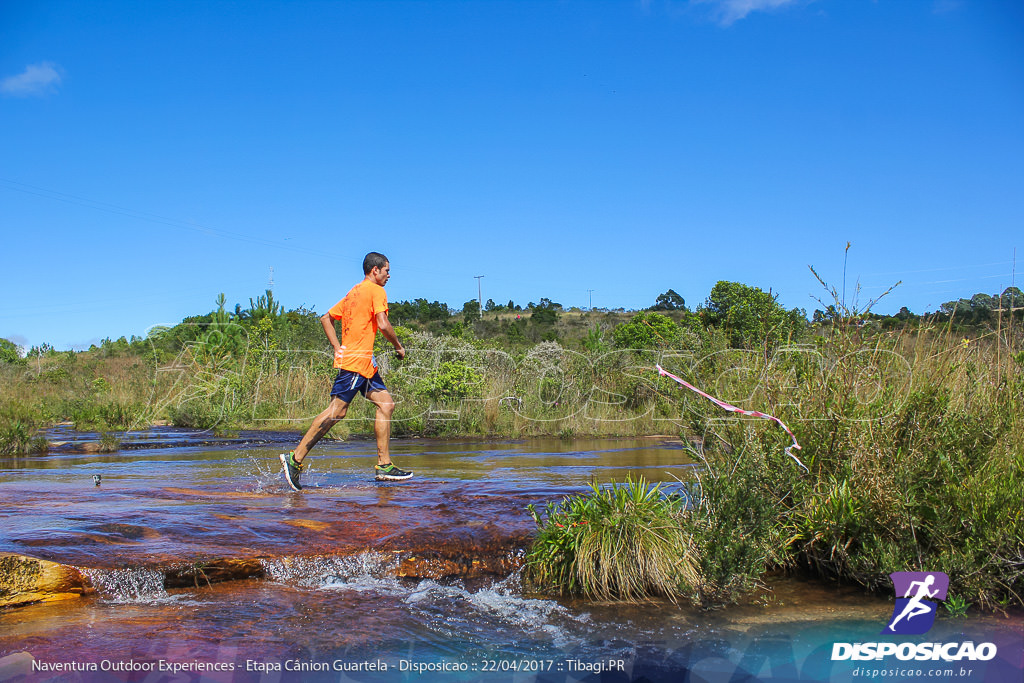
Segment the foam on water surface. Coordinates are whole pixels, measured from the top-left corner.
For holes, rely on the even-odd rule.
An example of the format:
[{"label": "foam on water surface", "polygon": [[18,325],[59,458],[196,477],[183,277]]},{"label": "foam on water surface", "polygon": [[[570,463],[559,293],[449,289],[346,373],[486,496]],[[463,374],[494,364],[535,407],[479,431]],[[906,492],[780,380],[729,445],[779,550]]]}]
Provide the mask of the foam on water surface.
[{"label": "foam on water surface", "polygon": [[103,602],[116,605],[198,604],[194,596],[186,593],[169,593],[164,587],[164,572],[147,568],[130,568],[110,570],[84,568],[82,572],[89,580]]}]

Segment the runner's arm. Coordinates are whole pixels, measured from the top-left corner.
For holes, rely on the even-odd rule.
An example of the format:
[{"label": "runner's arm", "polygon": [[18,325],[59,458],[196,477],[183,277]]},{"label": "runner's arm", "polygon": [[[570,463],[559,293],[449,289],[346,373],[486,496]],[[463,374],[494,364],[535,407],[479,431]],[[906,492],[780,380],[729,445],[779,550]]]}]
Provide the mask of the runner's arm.
[{"label": "runner's arm", "polygon": [[389,320],[386,312],[382,311],[376,314],[376,320],[378,329],[387,341],[391,343],[394,347],[399,360],[405,358],[405,350],[398,338]]},{"label": "runner's arm", "polygon": [[344,347],[338,339],[335,327],[334,322],[329,313],[325,313],[320,319],[325,332],[335,352]]}]

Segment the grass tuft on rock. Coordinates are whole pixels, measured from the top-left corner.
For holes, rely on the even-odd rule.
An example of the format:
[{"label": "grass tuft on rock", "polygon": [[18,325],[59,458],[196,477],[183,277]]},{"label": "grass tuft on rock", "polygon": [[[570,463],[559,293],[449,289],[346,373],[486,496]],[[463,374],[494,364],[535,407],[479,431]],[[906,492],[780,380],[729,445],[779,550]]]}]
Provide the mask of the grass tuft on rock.
[{"label": "grass tuft on rock", "polygon": [[526,576],[536,585],[565,594],[576,594],[599,600],[637,602],[652,596],[660,596],[676,601],[693,590],[699,580],[692,544],[680,525],[683,508],[681,500],[665,497],[659,484],[650,484],[643,478],[627,477],[625,483],[601,487],[594,483],[589,494],[566,497],[560,504],[549,504],[542,515],[531,505],[530,511],[538,525],[538,534],[527,556]]}]

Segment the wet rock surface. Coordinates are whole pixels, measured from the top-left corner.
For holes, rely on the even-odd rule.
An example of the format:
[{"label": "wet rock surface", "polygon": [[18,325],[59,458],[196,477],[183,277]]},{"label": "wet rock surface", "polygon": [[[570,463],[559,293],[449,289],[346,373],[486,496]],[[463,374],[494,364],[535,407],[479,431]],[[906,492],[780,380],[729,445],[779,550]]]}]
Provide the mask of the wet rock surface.
[{"label": "wet rock surface", "polygon": [[[512,494],[486,497],[468,496],[457,486],[446,486],[440,502],[438,488],[429,484],[385,485],[388,491],[374,491],[374,483],[355,490],[361,500],[351,500],[354,491],[338,488],[293,494],[173,487],[125,492],[112,487],[82,495],[92,502],[74,504],[54,498],[49,500],[50,519],[2,538],[0,545],[10,554],[0,557],[0,607],[77,596],[89,591],[90,583],[77,568],[102,569],[145,568],[162,572],[164,588],[200,587],[219,582],[263,577],[262,560],[293,556],[328,557],[379,551],[397,558],[396,577],[441,579],[506,576],[520,567],[533,524],[523,512],[530,498]],[[39,495],[7,498],[3,505],[13,507],[39,506]],[[101,521],[112,516],[122,517],[123,521]]]},{"label": "wet rock surface", "polygon": [[10,607],[39,602],[49,602],[77,598],[89,592],[91,588],[89,583],[76,568],[66,566],[32,557],[9,553],[0,553],[0,607]]},{"label": "wet rock surface", "polygon": [[649,440],[598,440],[601,450],[559,441],[435,442],[426,440],[392,441],[392,453],[399,464],[416,472],[415,479],[398,483],[373,481],[374,444],[370,441],[322,442],[311,458],[301,492],[293,492],[283,483],[277,453],[295,443],[295,434],[267,432],[240,433],[222,437],[164,427],[120,436],[123,452],[87,454],[82,451],[100,436],[58,428],[48,438],[63,445],[49,453],[0,462],[0,514],[10,521],[0,534],[0,552],[23,559],[0,564],[4,606],[82,594],[90,589],[89,571],[145,570],[167,589],[207,586],[227,581],[265,578],[264,562],[282,557],[329,558],[376,552],[395,559],[386,572],[393,577],[441,580],[507,576],[519,568],[535,526],[525,507],[544,504],[585,489],[592,478],[623,478],[626,472],[646,467],[686,467],[680,446]]}]

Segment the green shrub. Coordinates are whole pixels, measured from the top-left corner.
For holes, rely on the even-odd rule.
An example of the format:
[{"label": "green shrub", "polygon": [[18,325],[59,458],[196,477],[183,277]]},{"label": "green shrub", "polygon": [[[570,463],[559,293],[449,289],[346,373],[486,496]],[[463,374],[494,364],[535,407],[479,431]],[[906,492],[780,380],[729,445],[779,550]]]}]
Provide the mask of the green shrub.
[{"label": "green shrub", "polygon": [[[706,438],[707,445],[725,444],[719,451],[703,453],[709,463],[700,477],[704,493],[698,513],[683,518],[696,546],[705,582],[704,602],[726,601],[743,592],[766,570],[775,567],[808,569],[821,577],[859,584],[873,590],[890,590],[889,574],[894,571],[942,570],[950,576],[951,590],[982,609],[1020,603],[1024,590],[1024,517],[1021,513],[1020,491],[1024,489],[1024,433],[1020,408],[1024,386],[1006,361],[956,340],[927,337],[927,346],[900,345],[900,338],[864,337],[859,329],[834,332],[817,346],[826,362],[823,372],[801,372],[792,364],[770,365],[750,381],[791,387],[787,403],[775,414],[790,425],[803,447],[799,455],[811,471],[798,470],[781,452],[788,438],[772,424],[732,418],[705,423],[714,438]],[[902,353],[911,363],[909,372],[874,372],[871,366],[886,368],[893,353]]]},{"label": "green shrub", "polygon": [[[52,421],[72,421],[77,430],[124,431],[137,428],[146,424],[150,415],[150,411],[145,403],[104,399],[104,396],[92,395],[86,398],[65,398],[49,403],[46,408],[46,417]],[[96,386],[90,382],[90,387]]]},{"label": "green shrub", "polygon": [[612,331],[612,336],[616,347],[626,349],[644,349],[675,348],[679,344],[681,337],[681,328],[670,318],[662,314],[650,312],[643,312],[637,314],[628,322],[617,325]]},{"label": "green shrub", "polygon": [[554,309],[544,308],[537,308],[532,311],[530,318],[531,323],[542,325],[554,325],[557,321],[558,316],[556,311]]},{"label": "green shrub", "polygon": [[203,400],[192,400],[168,407],[169,418],[174,426],[195,429],[210,429],[222,423],[225,417],[222,407]]},{"label": "green shrub", "polygon": [[787,525],[784,501],[798,479],[795,467],[783,453],[777,439],[760,433],[741,423],[721,434],[727,442],[726,452],[710,456],[699,476],[695,508],[682,521],[685,532],[691,535],[702,579],[697,596],[699,602],[706,606],[734,602],[756,586],[764,571],[785,561]]},{"label": "green shrub", "polygon": [[435,373],[417,383],[415,390],[417,394],[439,402],[455,401],[470,397],[479,395],[483,377],[477,370],[457,361],[444,361]]},{"label": "green shrub", "polygon": [[38,430],[44,421],[40,412],[17,402],[11,402],[0,407],[0,454],[15,455],[37,452],[46,452],[48,445],[46,439],[38,434]]},{"label": "green shrub", "polygon": [[4,338],[0,338],[0,363],[19,364],[25,364],[25,360],[20,355],[18,347],[12,342]]},{"label": "green shrub", "polygon": [[121,441],[113,434],[106,432],[101,432],[98,448],[98,453],[113,453],[120,450]]},{"label": "green shrub", "polygon": [[530,505],[530,511],[538,525],[538,534],[527,556],[527,576],[535,584],[567,594],[575,593],[603,600],[637,601],[652,596],[664,596],[674,601],[697,588],[700,581],[690,540],[679,525],[683,512],[680,500],[663,497],[660,485],[650,485],[642,478],[628,478],[623,485],[612,484],[604,489],[593,483],[590,494],[567,497],[560,505],[549,504],[543,517]]},{"label": "green shrub", "polygon": [[0,454],[19,454],[35,452],[45,452],[47,448],[47,443],[44,437],[38,436],[33,425],[17,420],[8,422],[4,421],[0,422]]}]

